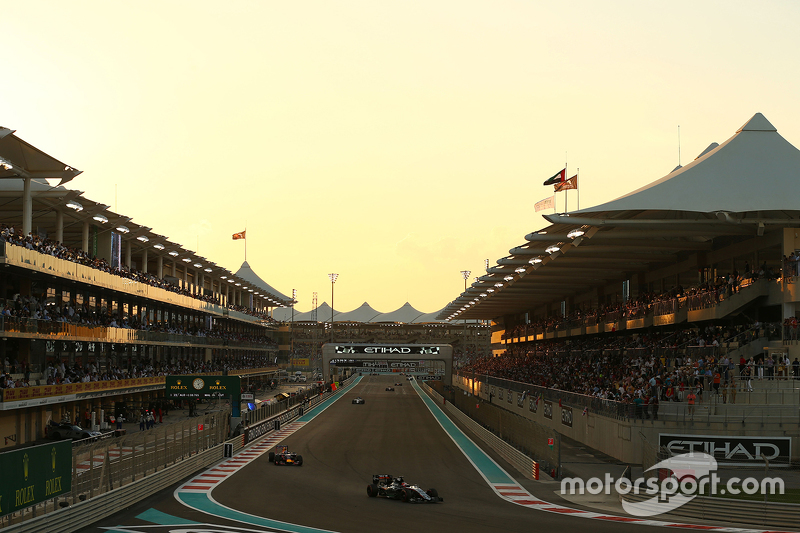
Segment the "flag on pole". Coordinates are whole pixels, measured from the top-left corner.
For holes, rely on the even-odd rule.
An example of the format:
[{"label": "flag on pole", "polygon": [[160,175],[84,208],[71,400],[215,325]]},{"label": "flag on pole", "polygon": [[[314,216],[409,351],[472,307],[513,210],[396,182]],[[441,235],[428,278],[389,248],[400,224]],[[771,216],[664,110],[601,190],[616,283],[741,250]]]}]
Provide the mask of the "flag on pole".
[{"label": "flag on pole", "polygon": [[554,208],[554,196],[552,196],[535,203],[535,212],[546,209],[550,208]]},{"label": "flag on pole", "polygon": [[583,414],[582,412],[583,416],[586,416],[588,411],[588,408],[586,407],[584,407]]},{"label": "flag on pole", "polygon": [[241,232],[232,234],[232,238],[233,240],[246,239],[246,230]]},{"label": "flag on pole", "polygon": [[557,183],[554,186],[554,192],[559,192],[578,188],[578,178],[577,173],[576,175],[563,182]]},{"label": "flag on pole", "polygon": [[543,185],[547,186],[548,185],[553,185],[557,183],[564,182],[566,179],[566,167],[560,171],[544,182]]}]

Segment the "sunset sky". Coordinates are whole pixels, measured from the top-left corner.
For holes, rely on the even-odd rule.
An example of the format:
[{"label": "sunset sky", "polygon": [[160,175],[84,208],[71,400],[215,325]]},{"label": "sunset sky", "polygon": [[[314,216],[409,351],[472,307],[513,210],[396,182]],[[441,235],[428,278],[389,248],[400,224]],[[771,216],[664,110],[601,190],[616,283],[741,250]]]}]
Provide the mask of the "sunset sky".
[{"label": "sunset sky", "polygon": [[[261,277],[286,295],[298,289],[298,311],[310,311],[313,290],[321,303],[330,301],[329,272],[338,272],[334,307],[346,312],[366,302],[386,313],[408,302],[424,313],[439,310],[463,291],[462,269],[481,276],[486,258],[494,264],[530,232],[548,225],[532,206],[553,192],[541,183],[568,163],[570,176],[580,169],[580,207],[588,207],[617,197],[665,175],[678,164],[680,127],[681,163],[689,163],[712,142],[724,142],[756,112],[762,112],[788,141],[800,147],[799,3],[791,1],[605,1],[601,2],[353,0],[327,1],[44,1],[2,2],[4,44],[0,49],[0,125],[16,130],[16,136],[85,173],[67,185],[235,272],[242,263],[245,245],[230,236],[247,228],[248,262]],[[577,195],[570,191],[567,209],[577,209]],[[564,211],[564,193],[558,194],[556,210]]]}]

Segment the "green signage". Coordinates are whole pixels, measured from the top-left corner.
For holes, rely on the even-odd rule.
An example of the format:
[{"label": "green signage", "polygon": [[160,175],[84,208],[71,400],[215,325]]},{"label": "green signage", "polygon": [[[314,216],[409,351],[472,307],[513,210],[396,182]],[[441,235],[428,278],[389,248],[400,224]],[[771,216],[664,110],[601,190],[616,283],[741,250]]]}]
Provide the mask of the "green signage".
[{"label": "green signage", "polygon": [[26,448],[0,454],[0,470],[3,480],[0,484],[0,516],[20,510],[71,491],[72,469],[72,441],[60,441]]},{"label": "green signage", "polygon": [[240,376],[195,376],[185,375],[183,376],[166,376],[166,380],[165,384],[167,397],[172,398],[210,398],[227,397],[238,400],[241,391]]}]

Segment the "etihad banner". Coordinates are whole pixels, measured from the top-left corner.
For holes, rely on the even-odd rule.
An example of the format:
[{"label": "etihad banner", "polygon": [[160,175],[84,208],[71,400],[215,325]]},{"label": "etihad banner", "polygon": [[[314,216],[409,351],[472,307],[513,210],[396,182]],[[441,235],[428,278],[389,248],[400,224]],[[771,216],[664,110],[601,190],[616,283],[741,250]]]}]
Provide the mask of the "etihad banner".
[{"label": "etihad banner", "polygon": [[788,467],[791,463],[791,451],[792,437],[772,436],[746,436],[726,435],[720,436],[676,434],[659,433],[659,446],[665,448],[675,455],[694,452],[702,452],[713,456],[718,462],[727,466],[748,466],[763,465],[765,457],[769,462],[770,467]]},{"label": "etihad banner", "polygon": [[362,345],[358,346],[348,345],[334,345],[335,354],[357,354],[380,355],[439,355],[441,350],[441,346],[409,345]]},{"label": "etihad banner", "polygon": [[0,484],[0,517],[72,491],[72,441],[59,441],[0,454],[0,470],[3,480]]},{"label": "etihad banner", "polygon": [[225,397],[238,399],[241,392],[240,376],[193,376],[187,375],[185,376],[166,376],[166,381],[165,390],[168,398],[212,398]]},{"label": "etihad banner", "polygon": [[309,362],[309,358],[296,358],[291,360],[291,364],[294,366],[304,367],[308,367],[310,363]]}]

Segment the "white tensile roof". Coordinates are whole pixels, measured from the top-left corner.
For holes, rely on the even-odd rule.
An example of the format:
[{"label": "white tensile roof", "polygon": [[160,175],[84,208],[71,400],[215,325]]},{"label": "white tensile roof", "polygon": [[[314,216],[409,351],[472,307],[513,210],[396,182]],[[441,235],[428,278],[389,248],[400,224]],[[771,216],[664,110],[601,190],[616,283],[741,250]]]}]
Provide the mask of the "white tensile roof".
[{"label": "white tensile roof", "polygon": [[[427,313],[420,312],[408,303],[396,310],[388,313],[379,313],[366,302],[359,307],[351,311],[345,312],[334,311],[333,316],[334,322],[381,323],[421,323],[446,322],[442,320],[437,320],[436,316],[442,311]],[[313,318],[313,311],[301,312],[295,310],[293,318],[291,308],[276,308],[273,312],[273,318],[279,321],[312,322],[329,322],[331,318],[331,308],[327,303],[323,303],[316,309],[316,319]]]},{"label": "white tensile roof", "polygon": [[730,138],[719,146],[712,145],[692,162],[649,184],[610,202],[571,213],[573,214],[619,211],[670,210],[707,213],[719,211],[738,213],[757,211],[797,210],[800,193],[800,151],[783,138],[772,124],[760,113],[756,114]]}]

